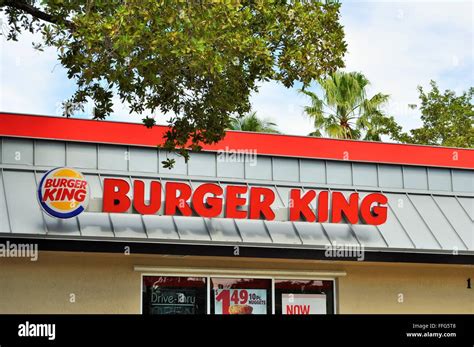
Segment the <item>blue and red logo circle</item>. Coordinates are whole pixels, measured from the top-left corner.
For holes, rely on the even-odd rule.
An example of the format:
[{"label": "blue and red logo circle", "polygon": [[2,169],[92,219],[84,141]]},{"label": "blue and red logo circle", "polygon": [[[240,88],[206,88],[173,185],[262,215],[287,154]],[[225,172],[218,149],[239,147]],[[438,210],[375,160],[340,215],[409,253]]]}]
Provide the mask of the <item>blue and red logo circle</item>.
[{"label": "blue and red logo circle", "polygon": [[86,209],[89,199],[89,186],[84,176],[78,171],[71,168],[61,167],[48,171],[41,179],[38,189],[38,199],[43,210],[53,217],[65,219],[75,217]]}]

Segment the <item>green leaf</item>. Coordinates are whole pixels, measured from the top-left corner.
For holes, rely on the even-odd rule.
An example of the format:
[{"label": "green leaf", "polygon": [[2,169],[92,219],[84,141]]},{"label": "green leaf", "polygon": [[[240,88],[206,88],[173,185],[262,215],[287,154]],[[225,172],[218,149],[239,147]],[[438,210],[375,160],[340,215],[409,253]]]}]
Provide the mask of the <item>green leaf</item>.
[{"label": "green leaf", "polygon": [[161,162],[163,166],[163,168],[165,168],[171,170],[174,166],[176,162],[175,159],[169,158],[167,158],[167,159]]},{"label": "green leaf", "polygon": [[148,128],[152,128],[155,124],[156,126],[156,120],[153,118],[151,118],[147,116],[148,117],[143,118],[142,121],[144,125]]}]

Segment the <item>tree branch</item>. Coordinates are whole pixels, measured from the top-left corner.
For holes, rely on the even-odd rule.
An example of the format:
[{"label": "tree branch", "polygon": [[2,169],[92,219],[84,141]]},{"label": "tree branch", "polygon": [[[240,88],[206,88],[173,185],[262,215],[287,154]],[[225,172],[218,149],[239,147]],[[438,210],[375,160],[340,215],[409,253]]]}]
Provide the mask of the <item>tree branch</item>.
[{"label": "tree branch", "polygon": [[34,17],[50,23],[58,25],[59,24],[64,24],[72,29],[73,23],[67,20],[58,21],[54,16],[42,11],[39,9],[21,0],[4,0],[0,3],[0,7],[5,6],[11,7],[16,9],[21,10]]}]

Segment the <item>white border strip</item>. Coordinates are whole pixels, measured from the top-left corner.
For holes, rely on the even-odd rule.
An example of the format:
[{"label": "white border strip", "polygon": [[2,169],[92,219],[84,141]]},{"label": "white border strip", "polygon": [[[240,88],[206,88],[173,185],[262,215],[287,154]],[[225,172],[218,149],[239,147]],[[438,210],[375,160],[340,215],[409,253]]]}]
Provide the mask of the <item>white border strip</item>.
[{"label": "white border strip", "polygon": [[276,278],[293,279],[314,279],[315,275],[319,279],[326,279],[330,280],[336,277],[342,277],[348,274],[344,271],[314,271],[308,270],[304,271],[294,270],[271,270],[249,269],[240,268],[232,269],[205,268],[173,267],[162,267],[144,266],[136,265],[133,270],[137,272],[168,274],[190,276],[188,275],[199,276],[237,276],[235,277],[248,276],[267,278],[272,277]]}]

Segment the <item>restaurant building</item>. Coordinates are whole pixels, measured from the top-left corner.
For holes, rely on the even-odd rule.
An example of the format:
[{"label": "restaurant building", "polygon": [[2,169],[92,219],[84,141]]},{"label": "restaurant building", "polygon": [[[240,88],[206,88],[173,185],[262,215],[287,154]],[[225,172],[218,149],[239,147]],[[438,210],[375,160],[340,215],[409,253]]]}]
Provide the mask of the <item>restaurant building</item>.
[{"label": "restaurant building", "polygon": [[[474,313],[474,161],[474,150],[466,149],[330,139],[296,136],[229,131],[223,141],[190,155],[189,161],[157,148],[167,127],[158,126],[149,129],[139,124],[0,113],[0,313],[269,314],[406,313]],[[176,160],[172,169],[163,168],[161,162],[169,157]]]}]

